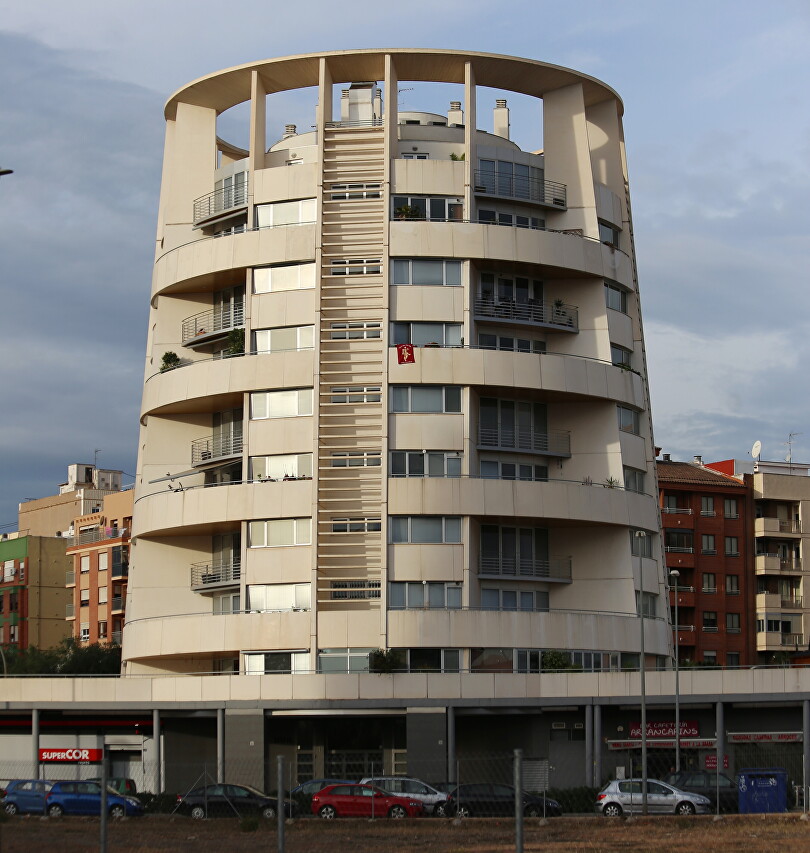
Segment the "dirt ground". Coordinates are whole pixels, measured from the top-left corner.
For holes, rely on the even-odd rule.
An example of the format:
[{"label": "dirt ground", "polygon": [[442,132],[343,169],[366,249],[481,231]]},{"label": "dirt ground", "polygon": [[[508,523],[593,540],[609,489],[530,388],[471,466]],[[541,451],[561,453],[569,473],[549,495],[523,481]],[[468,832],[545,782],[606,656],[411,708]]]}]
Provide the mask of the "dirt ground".
[{"label": "dirt ground", "polygon": [[[753,816],[729,816],[715,822],[712,817],[663,817],[608,820],[600,817],[566,817],[552,820],[526,819],[524,831],[524,850],[560,853],[612,853],[619,850],[623,853],[686,853],[691,850],[706,853],[760,853],[810,851],[810,821],[802,821],[799,815],[761,815]],[[379,851],[419,851],[423,853],[503,853],[515,850],[514,828],[510,821],[501,819],[469,819],[462,822],[424,819],[400,822],[338,820],[330,823],[314,820],[300,820],[286,826],[286,853],[375,853]],[[155,816],[109,823],[108,853],[164,851],[223,851],[277,851],[275,823],[262,823],[256,831],[243,831],[238,820],[221,819],[197,822],[187,818]],[[87,818],[63,818],[58,820],[36,817],[17,817],[0,824],[0,852],[5,853],[82,853],[99,850],[99,820]]]}]

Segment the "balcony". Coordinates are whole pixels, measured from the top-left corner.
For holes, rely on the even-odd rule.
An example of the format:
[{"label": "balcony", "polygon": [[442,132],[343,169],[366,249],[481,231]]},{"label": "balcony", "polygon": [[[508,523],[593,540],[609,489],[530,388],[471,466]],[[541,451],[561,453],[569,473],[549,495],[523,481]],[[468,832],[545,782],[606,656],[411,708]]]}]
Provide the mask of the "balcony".
[{"label": "balcony", "polygon": [[801,523],[798,521],[784,520],[777,518],[761,517],[755,519],[755,525],[754,530],[755,536],[769,536],[791,534],[802,534]]},{"label": "balcony", "polygon": [[111,579],[123,579],[128,578],[129,563],[114,563],[111,570]]},{"label": "balcony", "polygon": [[770,574],[794,574],[802,572],[802,564],[800,559],[788,558],[782,558],[778,553],[765,553],[755,555],[755,573],[759,575]]},{"label": "balcony", "polygon": [[572,576],[570,557],[553,557],[548,560],[542,560],[507,558],[492,558],[480,557],[478,577],[500,577],[518,580],[543,580],[566,583],[570,583]]},{"label": "balcony", "polygon": [[248,190],[247,181],[241,184],[220,189],[196,199],[193,204],[193,227],[198,227],[206,221],[247,208],[248,200]]},{"label": "balcony", "polygon": [[124,601],[122,595],[117,595],[112,597],[110,604],[110,608],[111,612],[119,612],[123,611],[124,607]]},{"label": "balcony", "polygon": [[191,465],[196,466],[203,466],[218,461],[241,455],[243,448],[243,435],[227,434],[225,435],[212,435],[208,437],[194,440],[191,444]]},{"label": "balcony", "polygon": [[69,620],[75,618],[75,606],[73,603],[65,604],[65,618]]},{"label": "balcony", "polygon": [[222,565],[215,565],[211,563],[197,563],[191,564],[190,586],[192,591],[205,592],[232,586],[238,586],[241,578],[241,563],[237,561],[230,564]]},{"label": "balcony", "polygon": [[182,332],[181,339],[182,345],[191,348],[219,340],[227,336],[229,332],[235,329],[244,327],[244,304],[238,304],[232,306],[216,308],[199,313],[185,319],[182,324]]},{"label": "balcony", "polygon": [[800,633],[787,633],[768,631],[763,632],[757,632],[757,651],[761,652],[774,651],[797,650],[805,645],[804,635]]},{"label": "balcony", "polygon": [[66,548],[74,547],[78,545],[90,544],[106,540],[123,538],[129,533],[129,529],[125,527],[99,527],[91,530],[82,532],[77,536],[69,537],[65,537],[65,544]]},{"label": "balcony", "polygon": [[662,514],[683,515],[692,515],[692,509],[690,508],[664,506],[661,510]]},{"label": "balcony", "polygon": [[501,324],[531,324],[561,331],[578,332],[578,310],[575,306],[545,301],[530,301],[526,302],[508,301],[497,301],[485,298],[475,298],[474,303],[474,318],[480,321],[494,320]]},{"label": "balcony", "polygon": [[110,636],[110,642],[113,644],[120,645],[122,641],[122,630],[113,631]]},{"label": "balcony", "polygon": [[543,455],[561,457],[570,457],[570,432],[561,430],[552,430],[547,433],[542,433],[531,430],[510,429],[504,427],[491,429],[479,428],[478,449],[503,450],[521,452],[529,452]]},{"label": "balcony", "polygon": [[665,545],[665,553],[688,554],[694,554],[694,548],[690,546],[683,546]]},{"label": "balcony", "polygon": [[75,570],[67,570],[65,580],[65,586],[68,587],[75,586]]},{"label": "balcony", "polygon": [[677,625],[678,642],[679,648],[696,646],[696,629],[694,625]]},{"label": "balcony", "polygon": [[476,170],[474,174],[475,191],[476,195],[487,195],[531,202],[555,209],[567,210],[567,188],[565,184],[525,176],[502,174],[491,171]]}]

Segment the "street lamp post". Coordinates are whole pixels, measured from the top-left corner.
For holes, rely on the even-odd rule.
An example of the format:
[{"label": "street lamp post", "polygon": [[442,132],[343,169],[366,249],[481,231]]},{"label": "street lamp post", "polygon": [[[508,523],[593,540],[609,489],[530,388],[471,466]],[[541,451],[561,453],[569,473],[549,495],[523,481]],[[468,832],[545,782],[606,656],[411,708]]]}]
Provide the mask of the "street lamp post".
[{"label": "street lamp post", "polygon": [[675,641],[675,769],[676,773],[680,772],[680,700],[679,677],[679,637],[678,604],[678,581],[680,574],[677,569],[672,569],[669,573],[674,582],[675,618],[674,631]]},{"label": "street lamp post", "polygon": [[647,535],[646,531],[636,530],[634,535],[638,543],[639,563],[639,592],[638,605],[640,625],[640,656],[639,663],[641,706],[641,749],[642,805],[642,814],[647,816],[648,810],[647,757],[647,729],[645,660],[646,656],[645,647],[645,628],[643,588],[643,541]]}]

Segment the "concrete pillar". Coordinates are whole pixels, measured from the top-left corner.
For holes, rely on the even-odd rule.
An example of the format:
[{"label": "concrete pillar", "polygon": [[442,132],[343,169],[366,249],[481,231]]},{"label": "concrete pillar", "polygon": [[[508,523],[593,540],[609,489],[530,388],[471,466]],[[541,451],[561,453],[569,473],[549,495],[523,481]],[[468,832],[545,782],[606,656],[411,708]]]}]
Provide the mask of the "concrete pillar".
[{"label": "concrete pillar", "polygon": [[39,750],[40,734],[40,713],[38,709],[33,709],[31,713],[31,730],[32,762],[33,774],[32,778],[40,778]]},{"label": "concrete pillar", "polygon": [[603,745],[602,722],[602,706],[597,704],[593,706],[594,718],[594,760],[592,786],[597,787],[601,787],[602,783],[602,751]]},{"label": "concrete pillar", "polygon": [[726,752],[725,735],[724,706],[722,700],[716,703],[716,741],[718,761],[717,772],[722,772],[723,758]]},{"label": "concrete pillar", "polygon": [[224,780],[225,746],[225,739],[224,735],[225,725],[225,712],[224,708],[217,708],[217,727],[216,731],[217,745],[217,782],[221,784]]},{"label": "concrete pillar", "polygon": [[265,791],[267,782],[272,785],[272,780],[265,780],[265,721],[264,712],[259,709],[236,709],[224,711],[224,739],[228,745],[227,755],[224,759],[224,777],[228,779],[236,779]]},{"label": "concrete pillar", "polygon": [[162,777],[162,765],[163,759],[161,745],[161,733],[160,714],[159,710],[153,709],[153,726],[154,756],[155,766],[153,772],[153,777],[152,790],[155,795],[161,793],[162,787],[161,781]]},{"label": "concrete pillar", "polygon": [[[266,91],[258,71],[254,70],[251,73],[250,137],[250,152],[249,161],[251,173],[251,180],[253,180],[256,171],[264,168],[266,145]],[[248,192],[252,197],[253,191],[253,186],[249,185]]]},{"label": "concrete pillar", "polygon": [[585,704],[584,709],[585,741],[585,753],[584,784],[590,787],[593,783],[594,755],[593,709],[594,710],[593,704]]},{"label": "concrete pillar", "polygon": [[803,762],[803,785],[805,786],[803,795],[805,806],[805,813],[807,810],[807,787],[810,776],[810,700],[803,700],[802,706]]},{"label": "concrete pillar", "polygon": [[464,90],[465,108],[465,196],[464,200],[465,208],[465,219],[477,219],[474,203],[474,171],[477,166],[476,130],[477,124],[476,100],[477,96],[475,75],[472,62],[466,62],[465,67],[465,86]]},{"label": "concrete pillar", "polygon": [[455,709],[453,706],[448,706],[446,710],[447,728],[447,751],[448,771],[447,780],[453,782],[457,782],[456,775],[457,762],[456,749],[456,740]]}]

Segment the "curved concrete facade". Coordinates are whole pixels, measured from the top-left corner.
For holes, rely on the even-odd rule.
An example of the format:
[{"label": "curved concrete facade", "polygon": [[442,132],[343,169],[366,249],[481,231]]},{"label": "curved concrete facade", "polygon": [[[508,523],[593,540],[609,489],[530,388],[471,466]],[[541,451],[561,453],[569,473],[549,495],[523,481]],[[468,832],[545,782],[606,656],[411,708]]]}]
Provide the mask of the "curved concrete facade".
[{"label": "curved concrete facade", "polygon": [[[124,658],[126,671],[304,675],[315,678],[366,669],[370,650],[391,649],[395,669],[436,674],[541,671],[544,652],[594,670],[637,666],[640,634],[637,600],[645,602],[647,666],[662,665],[671,654],[643,337],[634,256],[620,101],[613,89],[585,75],[540,62],[486,54],[430,50],[367,50],[289,57],[229,69],[184,86],[166,105],[167,132],[146,358]],[[316,129],[288,127],[278,142],[266,138],[275,93],[317,86]],[[398,90],[409,81],[451,84],[456,96],[446,115],[398,110]],[[511,139],[507,92],[531,96],[542,113],[543,135],[522,150]],[[218,138],[217,115],[244,101],[250,105],[249,145],[244,151]],[[499,98],[483,117],[481,87],[497,88]]]}]

